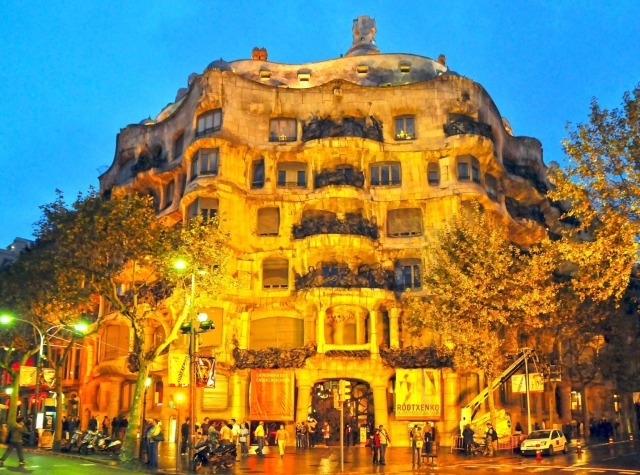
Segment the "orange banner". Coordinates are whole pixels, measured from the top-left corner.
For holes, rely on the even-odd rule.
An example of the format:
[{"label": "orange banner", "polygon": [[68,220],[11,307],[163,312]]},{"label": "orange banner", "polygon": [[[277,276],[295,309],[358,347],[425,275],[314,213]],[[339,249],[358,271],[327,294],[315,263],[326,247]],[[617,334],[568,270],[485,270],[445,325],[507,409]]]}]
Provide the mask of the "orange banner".
[{"label": "orange banner", "polygon": [[276,421],[294,421],[294,401],[295,381],[294,370],[280,369],[282,370],[251,370],[250,411],[250,418],[253,420]]}]

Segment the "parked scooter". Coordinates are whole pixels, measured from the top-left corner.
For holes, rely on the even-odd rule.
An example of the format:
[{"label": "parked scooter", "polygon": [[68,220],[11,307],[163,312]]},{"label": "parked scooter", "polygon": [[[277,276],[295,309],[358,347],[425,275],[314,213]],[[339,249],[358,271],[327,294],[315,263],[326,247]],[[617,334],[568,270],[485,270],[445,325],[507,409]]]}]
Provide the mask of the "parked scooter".
[{"label": "parked scooter", "polygon": [[74,433],[64,446],[61,447],[61,451],[64,452],[70,452],[74,447],[79,448],[80,443],[81,439],[82,431],[76,430]]},{"label": "parked scooter", "polygon": [[221,467],[227,469],[231,468],[234,464],[236,460],[237,454],[235,445],[222,446],[218,448],[214,449],[211,444],[207,439],[203,439],[194,446],[194,455],[192,461],[192,469],[195,471],[204,466],[208,466],[212,468],[216,468]]},{"label": "parked scooter", "polygon": [[86,432],[83,438],[78,451],[79,451],[80,454],[89,454],[88,447],[93,444],[93,442],[97,436],[97,431],[86,431]]},{"label": "parked scooter", "polygon": [[91,442],[88,448],[88,453],[92,453],[95,450],[102,452],[112,453],[116,455],[120,453],[122,442],[107,435],[102,433],[98,432],[96,439]]}]

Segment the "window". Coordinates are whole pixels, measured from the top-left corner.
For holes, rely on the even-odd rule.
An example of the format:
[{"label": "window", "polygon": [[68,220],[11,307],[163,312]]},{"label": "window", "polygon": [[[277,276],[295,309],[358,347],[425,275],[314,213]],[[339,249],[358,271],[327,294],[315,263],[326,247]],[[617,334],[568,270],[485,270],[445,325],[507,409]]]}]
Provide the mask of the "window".
[{"label": "window", "polygon": [[133,401],[134,391],[134,384],[136,383],[130,382],[124,382],[121,387],[121,397],[120,406],[122,411],[128,411],[131,407]]},{"label": "window", "polygon": [[252,171],[252,180],[251,189],[260,189],[264,187],[265,172],[265,168],[264,159],[260,159],[253,162]]},{"label": "window", "polygon": [[480,170],[480,166],[478,161],[475,158],[471,160],[472,181],[479,184],[481,183]]},{"label": "window", "polygon": [[165,195],[165,208],[166,208],[172,205],[174,193],[175,191],[175,182],[172,180],[166,185],[164,193]]},{"label": "window", "polygon": [[376,186],[401,185],[401,167],[399,162],[394,162],[392,163],[383,163],[372,165],[370,169],[371,173],[371,177],[370,182],[372,186]]},{"label": "window", "polygon": [[304,320],[290,317],[270,317],[251,321],[250,336],[250,349],[254,350],[275,347],[281,349],[287,349],[296,348],[304,346]]},{"label": "window", "polygon": [[262,208],[258,210],[257,221],[257,236],[277,236],[279,233],[279,207],[269,207],[267,208]]},{"label": "window", "polygon": [[182,132],[175,138],[174,142],[173,151],[173,159],[175,160],[182,156],[183,151],[184,147],[184,132]]},{"label": "window", "polygon": [[269,141],[274,142],[289,142],[297,140],[297,133],[296,128],[297,121],[293,118],[278,118],[270,120],[270,130]]},{"label": "window", "polygon": [[396,262],[395,270],[396,276],[396,288],[400,291],[404,291],[408,289],[418,289],[422,287],[421,276],[421,264],[419,259],[402,259]]},{"label": "window", "polygon": [[479,379],[477,374],[473,373],[466,373],[458,375],[458,379],[459,389],[460,391],[458,399],[459,405],[462,406],[467,405],[479,392]]},{"label": "window", "polygon": [[106,327],[104,340],[104,361],[126,356],[129,354],[130,334],[130,328],[125,325],[110,325]]},{"label": "window", "polygon": [[192,160],[191,167],[191,181],[200,175],[218,175],[219,155],[219,148],[213,149],[203,149],[199,150]]},{"label": "window", "polygon": [[457,158],[458,180],[465,181],[473,180],[475,182],[479,184],[481,183],[480,169],[480,165],[477,159],[470,155],[464,155]]},{"label": "window", "polygon": [[494,201],[498,202],[498,183],[496,177],[486,172],[485,177],[485,189],[489,198]]},{"label": "window", "polygon": [[228,377],[224,375],[217,373],[215,379],[215,388],[203,388],[202,409],[215,410],[226,410],[228,407]]},{"label": "window", "polygon": [[208,111],[199,115],[197,121],[196,137],[200,137],[208,134],[212,132],[220,130],[221,124],[222,112],[220,108],[215,110]]},{"label": "window", "polygon": [[208,308],[201,311],[208,315],[209,320],[213,322],[214,329],[210,331],[204,332],[198,335],[200,348],[207,347],[217,347],[222,346],[223,340],[223,318],[224,312],[222,308]]},{"label": "window", "polygon": [[306,163],[298,162],[286,162],[278,164],[277,170],[277,187],[292,187],[307,188],[307,182],[306,171],[307,167]]},{"label": "window", "polygon": [[263,261],[263,289],[288,289],[288,279],[289,275],[288,262],[287,258],[268,258]]},{"label": "window", "polygon": [[430,162],[432,163],[428,163],[427,173],[428,177],[428,184],[432,186],[438,186],[440,183],[440,168],[438,163]]},{"label": "window", "polygon": [[199,214],[206,220],[210,219],[214,217],[218,214],[219,203],[217,198],[201,197],[195,200],[188,208],[187,215],[190,218],[194,218]]},{"label": "window", "polygon": [[388,210],[388,220],[387,224],[388,236],[393,237],[400,237],[417,236],[422,234],[422,211],[418,208],[401,208],[403,209]]},{"label": "window", "polygon": [[411,140],[416,138],[415,131],[414,116],[408,116],[401,116],[395,118],[395,140]]},{"label": "window", "polygon": [[161,381],[157,381],[154,386],[154,395],[153,404],[156,406],[162,406],[163,402],[163,382]]}]

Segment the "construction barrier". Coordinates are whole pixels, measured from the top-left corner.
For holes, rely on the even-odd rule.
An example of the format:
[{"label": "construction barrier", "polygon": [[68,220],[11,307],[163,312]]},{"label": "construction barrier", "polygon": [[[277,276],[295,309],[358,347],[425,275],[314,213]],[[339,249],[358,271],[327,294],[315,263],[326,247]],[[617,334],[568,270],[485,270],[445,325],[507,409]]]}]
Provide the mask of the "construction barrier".
[{"label": "construction barrier", "polygon": [[[527,437],[524,433],[520,435],[515,435],[504,437],[499,438],[497,446],[497,450],[511,450],[512,452],[519,448],[522,441]],[[451,454],[455,450],[465,450],[464,446],[463,437],[459,436],[453,436],[451,446]],[[484,439],[475,439],[481,446],[484,446]]]}]

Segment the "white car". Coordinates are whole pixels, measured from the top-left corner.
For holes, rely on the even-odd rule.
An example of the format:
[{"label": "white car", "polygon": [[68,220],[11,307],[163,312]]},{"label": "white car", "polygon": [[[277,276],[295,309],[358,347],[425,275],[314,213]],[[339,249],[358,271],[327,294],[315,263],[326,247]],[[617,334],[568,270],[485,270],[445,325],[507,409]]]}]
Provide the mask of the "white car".
[{"label": "white car", "polygon": [[565,437],[561,430],[554,429],[552,430],[539,430],[531,432],[522,442],[520,446],[521,454],[526,455],[531,454],[535,455],[539,449],[542,453],[546,453],[550,455],[561,451],[567,454],[568,450],[568,445]]}]

